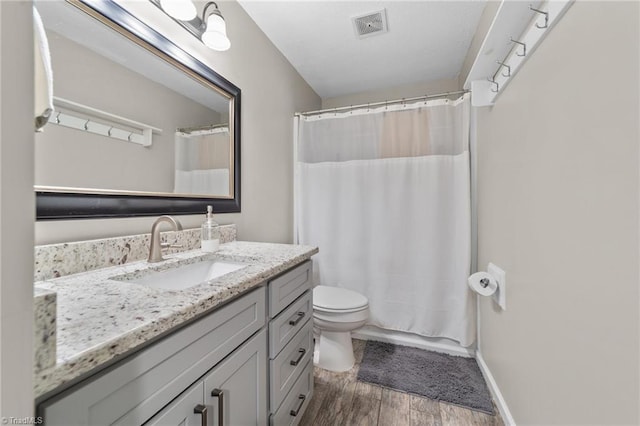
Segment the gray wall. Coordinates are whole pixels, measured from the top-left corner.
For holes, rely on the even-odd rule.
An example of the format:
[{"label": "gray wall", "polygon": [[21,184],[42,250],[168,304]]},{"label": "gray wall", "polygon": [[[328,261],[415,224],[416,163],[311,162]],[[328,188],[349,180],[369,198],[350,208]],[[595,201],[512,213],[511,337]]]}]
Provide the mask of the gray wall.
[{"label": "gray wall", "polygon": [[51,53],[56,96],[163,129],[162,134],[154,134],[152,146],[147,147],[56,125],[48,125],[43,132],[36,134],[36,184],[41,185],[162,192],[174,192],[174,133],[176,128],[200,126],[220,122],[220,114],[168,88],[122,66],[54,32],[48,32]]},{"label": "gray wall", "polygon": [[32,358],[33,318],[33,228],[35,201],[33,190],[34,106],[32,7],[30,2],[0,1],[0,121],[0,350],[0,415],[3,419],[33,416],[33,362]]},{"label": "gray wall", "polygon": [[322,101],[322,108],[329,108],[340,107],[392,100],[428,95],[460,90],[457,78],[427,81],[421,83],[405,85],[399,85],[383,89],[324,99]]},{"label": "gray wall", "polygon": [[481,302],[480,349],[518,424],[638,424],[639,333],[638,287],[639,269],[639,126],[639,4],[635,2],[577,2],[569,10],[515,77],[493,107],[481,109],[478,114],[479,266],[483,270],[490,261],[505,269],[507,276],[507,311],[497,311],[486,297]]},{"label": "gray wall", "polygon": [[[242,89],[242,213],[236,214],[216,215],[216,220],[222,224],[236,223],[238,227],[238,238],[245,240],[283,242],[292,242],[293,207],[292,122],[294,112],[317,109],[321,106],[320,99],[235,1],[221,1],[219,5],[227,24],[227,31],[233,46],[226,52],[216,52],[209,49],[170,19],[149,2],[118,2]],[[36,227],[36,243],[41,244],[149,232],[154,218],[37,222]],[[178,217],[185,227],[200,226],[205,215]]]}]

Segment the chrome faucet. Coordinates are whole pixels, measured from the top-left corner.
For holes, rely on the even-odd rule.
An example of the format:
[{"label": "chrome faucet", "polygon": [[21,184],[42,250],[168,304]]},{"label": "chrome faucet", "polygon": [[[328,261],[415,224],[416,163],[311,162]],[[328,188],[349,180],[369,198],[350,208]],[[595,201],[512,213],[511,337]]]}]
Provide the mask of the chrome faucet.
[{"label": "chrome faucet", "polygon": [[182,230],[182,226],[179,221],[170,216],[165,215],[160,217],[152,224],[150,245],[148,261],[149,263],[153,263],[163,261],[162,250],[164,248],[175,248],[182,247],[179,245],[173,245],[161,243],[160,236],[160,223],[166,222],[172,225],[174,231],[178,231]]}]

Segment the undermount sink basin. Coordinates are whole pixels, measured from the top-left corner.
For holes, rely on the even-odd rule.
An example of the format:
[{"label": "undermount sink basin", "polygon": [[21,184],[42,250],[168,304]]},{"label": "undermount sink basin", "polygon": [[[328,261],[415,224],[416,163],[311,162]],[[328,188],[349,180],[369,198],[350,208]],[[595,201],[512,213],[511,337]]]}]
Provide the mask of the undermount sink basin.
[{"label": "undermount sink basin", "polygon": [[157,271],[151,272],[142,277],[122,280],[126,282],[155,288],[173,290],[183,290],[249,266],[249,265],[242,263],[219,260],[208,260],[177,267],[163,271]]}]

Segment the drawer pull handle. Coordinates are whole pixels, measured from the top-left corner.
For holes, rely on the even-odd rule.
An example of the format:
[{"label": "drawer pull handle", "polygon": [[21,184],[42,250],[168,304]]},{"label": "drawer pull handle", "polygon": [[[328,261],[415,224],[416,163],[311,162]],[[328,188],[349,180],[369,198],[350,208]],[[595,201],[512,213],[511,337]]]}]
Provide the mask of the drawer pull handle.
[{"label": "drawer pull handle", "polygon": [[295,315],[297,315],[297,318],[294,320],[290,320],[288,325],[295,326],[305,317],[305,312],[299,312]]},{"label": "drawer pull handle", "polygon": [[207,406],[200,404],[199,404],[194,407],[194,413],[196,414],[200,414],[202,415],[201,420],[201,425],[203,426],[207,426],[207,422],[208,414]]},{"label": "drawer pull handle", "polygon": [[306,350],[302,348],[300,348],[298,352],[299,352],[299,355],[297,359],[296,360],[292,360],[290,361],[290,365],[295,366],[297,366],[305,355],[306,354]]},{"label": "drawer pull handle", "polygon": [[216,388],[212,390],[211,395],[213,397],[219,398],[218,399],[218,426],[223,426],[224,424],[224,417],[223,413],[224,407],[224,391]]},{"label": "drawer pull handle", "polygon": [[300,402],[296,410],[291,410],[290,413],[291,416],[296,417],[304,404],[306,397],[306,395],[301,394],[298,398]]}]

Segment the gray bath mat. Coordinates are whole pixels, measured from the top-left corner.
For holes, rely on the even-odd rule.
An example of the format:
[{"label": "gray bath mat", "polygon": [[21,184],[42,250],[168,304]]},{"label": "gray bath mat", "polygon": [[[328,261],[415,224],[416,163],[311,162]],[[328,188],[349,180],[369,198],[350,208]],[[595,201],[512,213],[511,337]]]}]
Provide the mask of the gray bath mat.
[{"label": "gray bath mat", "polygon": [[409,347],[374,341],[367,341],[362,362],[358,374],[358,380],[452,404],[494,415],[492,400],[480,370],[475,359],[455,356]]}]

